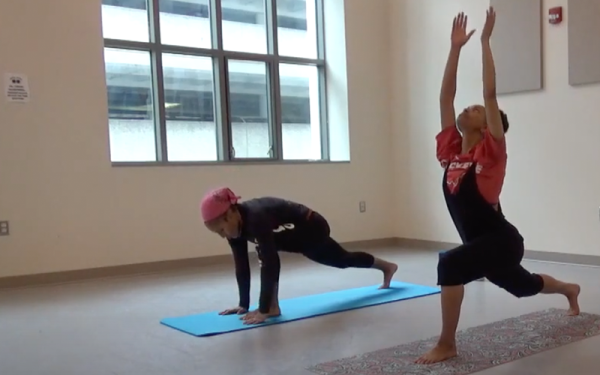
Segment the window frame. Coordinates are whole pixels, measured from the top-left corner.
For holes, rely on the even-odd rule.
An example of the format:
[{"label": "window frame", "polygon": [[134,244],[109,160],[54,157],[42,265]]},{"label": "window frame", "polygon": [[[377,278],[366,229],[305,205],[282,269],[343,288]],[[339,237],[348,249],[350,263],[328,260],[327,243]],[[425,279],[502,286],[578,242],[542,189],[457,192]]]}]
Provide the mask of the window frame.
[{"label": "window frame", "polygon": [[[201,48],[162,44],[161,40],[159,0],[147,0],[147,8],[149,23],[149,42],[144,42],[104,38],[104,48],[149,52],[150,56],[153,85],[156,161],[112,161],[112,166],[193,165],[253,164],[267,164],[330,163],[326,68],[324,0],[306,0],[315,2],[316,15],[317,59],[278,55],[278,45],[277,0],[263,0],[266,4],[267,54],[223,50],[223,30],[221,0],[209,0],[209,15],[211,27],[212,48]],[[213,88],[214,120],[216,125],[217,161],[168,161],[167,136],[166,95],[164,82],[162,57],[164,53],[213,58]],[[253,61],[265,63],[267,75],[269,125],[271,142],[270,157],[260,158],[236,158],[232,143],[230,111],[230,95],[227,69],[229,60],[242,61]],[[282,104],[280,85],[279,68],[280,63],[313,66],[317,68],[319,80],[319,90],[321,158],[313,160],[305,159],[283,159]]]}]

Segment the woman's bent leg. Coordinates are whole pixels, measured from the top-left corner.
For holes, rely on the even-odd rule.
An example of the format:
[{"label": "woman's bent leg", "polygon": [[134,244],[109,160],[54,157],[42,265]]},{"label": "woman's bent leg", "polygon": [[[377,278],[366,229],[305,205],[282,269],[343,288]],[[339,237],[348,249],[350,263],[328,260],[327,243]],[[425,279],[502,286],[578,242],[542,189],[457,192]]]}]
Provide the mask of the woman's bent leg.
[{"label": "woman's bent leg", "polygon": [[365,252],[351,252],[346,250],[336,241],[329,236],[324,242],[303,252],[304,256],[318,263],[332,267],[343,269],[348,268],[374,268],[383,272],[384,276],[384,281],[381,288],[389,288],[393,276],[398,268],[396,264],[383,260]]}]

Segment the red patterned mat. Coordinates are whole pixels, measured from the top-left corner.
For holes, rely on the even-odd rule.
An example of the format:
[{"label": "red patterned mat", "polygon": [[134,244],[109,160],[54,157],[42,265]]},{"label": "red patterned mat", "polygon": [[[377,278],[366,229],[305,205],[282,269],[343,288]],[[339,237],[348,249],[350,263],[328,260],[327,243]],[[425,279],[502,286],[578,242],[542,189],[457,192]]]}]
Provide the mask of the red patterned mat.
[{"label": "red patterned mat", "polygon": [[418,365],[414,363],[415,359],[430,349],[437,341],[437,337],[384,349],[361,355],[320,364],[308,369],[312,372],[322,375],[389,375],[393,374],[414,375],[468,375],[545,351],[553,349],[600,334],[600,315],[583,313],[575,317],[566,316],[566,310],[550,309],[467,329],[458,333],[457,338],[459,357],[434,365]]}]

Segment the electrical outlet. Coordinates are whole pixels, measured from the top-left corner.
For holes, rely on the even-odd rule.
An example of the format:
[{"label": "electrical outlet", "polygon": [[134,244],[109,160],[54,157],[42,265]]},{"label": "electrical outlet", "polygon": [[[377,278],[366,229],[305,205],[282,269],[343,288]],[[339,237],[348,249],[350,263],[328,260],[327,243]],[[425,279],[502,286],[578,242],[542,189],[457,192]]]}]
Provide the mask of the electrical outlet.
[{"label": "electrical outlet", "polygon": [[0,236],[8,236],[9,234],[9,222],[7,221],[0,221]]},{"label": "electrical outlet", "polygon": [[360,201],[359,204],[359,211],[360,213],[364,213],[366,210],[366,202],[364,201]]}]

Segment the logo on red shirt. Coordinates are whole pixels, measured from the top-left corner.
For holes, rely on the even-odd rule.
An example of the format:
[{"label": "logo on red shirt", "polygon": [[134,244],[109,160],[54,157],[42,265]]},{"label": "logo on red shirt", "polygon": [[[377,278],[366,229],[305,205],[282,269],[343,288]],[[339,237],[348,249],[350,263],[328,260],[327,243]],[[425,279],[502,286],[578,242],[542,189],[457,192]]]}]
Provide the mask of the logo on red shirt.
[{"label": "logo on red shirt", "polygon": [[[457,191],[461,181],[464,176],[467,172],[473,165],[473,161],[468,160],[466,161],[457,160],[450,162],[448,167],[447,178],[447,184],[449,189],[453,194]],[[475,169],[476,174],[480,174],[483,168],[482,165],[477,163]],[[455,159],[459,159],[458,157]]]}]

